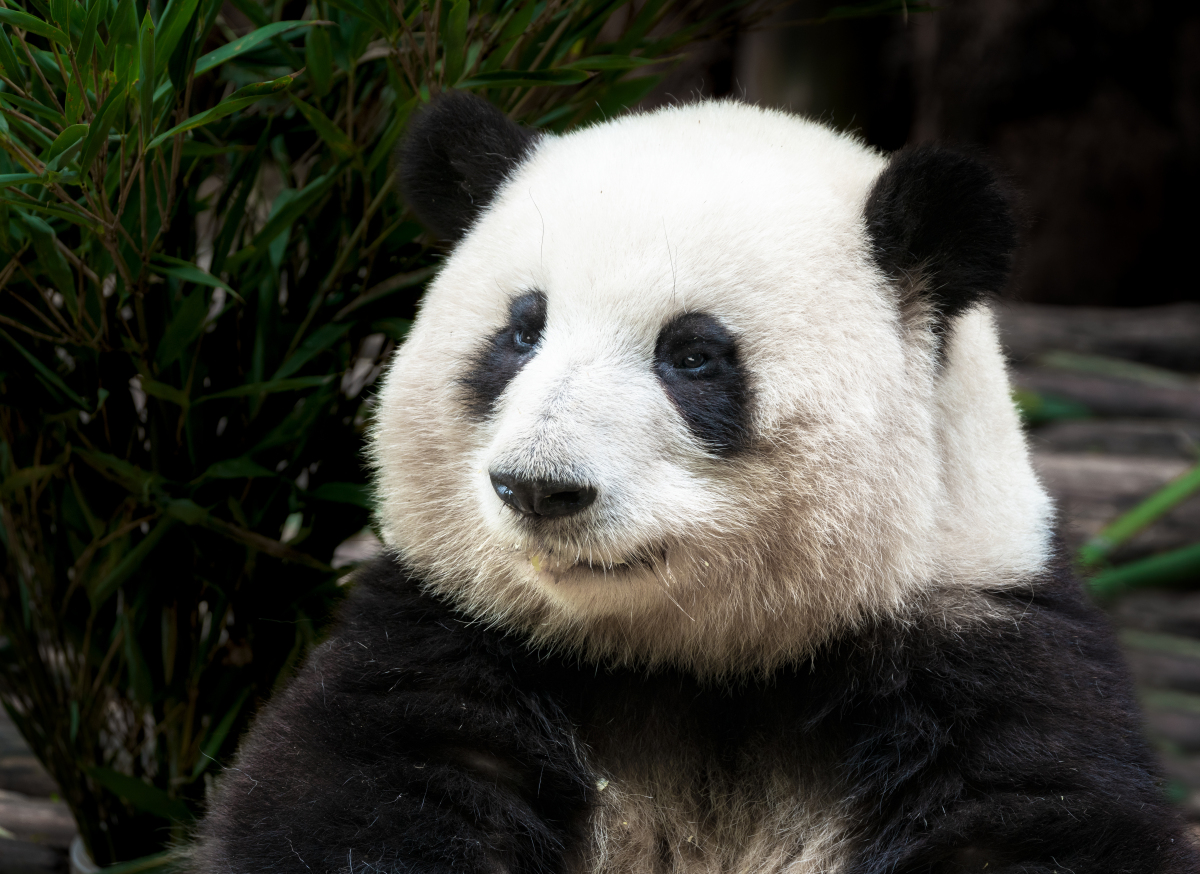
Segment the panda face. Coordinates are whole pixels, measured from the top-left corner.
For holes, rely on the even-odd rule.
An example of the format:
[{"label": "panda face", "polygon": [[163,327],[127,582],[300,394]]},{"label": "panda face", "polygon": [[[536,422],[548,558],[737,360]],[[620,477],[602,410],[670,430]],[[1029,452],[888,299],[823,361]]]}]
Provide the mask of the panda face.
[{"label": "panda face", "polygon": [[847,137],[788,116],[723,102],[679,108],[625,119],[533,145],[511,133],[521,152],[483,207],[467,220],[442,225],[463,229],[380,393],[373,449],[383,537],[432,587],[474,616],[597,660],[682,663],[704,674],[765,669],[804,652],[838,630],[919,601],[939,572],[940,514],[947,500],[938,418],[939,350],[928,316],[908,317],[865,229],[864,208],[886,160]]}]

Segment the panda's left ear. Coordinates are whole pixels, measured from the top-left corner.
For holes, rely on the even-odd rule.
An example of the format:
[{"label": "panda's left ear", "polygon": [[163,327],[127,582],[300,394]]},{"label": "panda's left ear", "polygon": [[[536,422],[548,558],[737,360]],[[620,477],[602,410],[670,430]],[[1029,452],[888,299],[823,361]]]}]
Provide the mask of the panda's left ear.
[{"label": "panda's left ear", "polygon": [[514,123],[498,109],[482,98],[468,92],[452,91],[437,98],[413,117],[397,155],[401,186],[405,198],[420,220],[441,239],[453,242],[461,238],[491,201],[502,184],[531,151],[539,135]]},{"label": "panda's left ear", "polygon": [[897,151],[877,180],[866,202],[865,218],[877,265],[908,293],[924,301],[935,331],[940,333],[955,315],[1001,290],[1006,283],[1018,235],[1006,191],[997,176],[978,160],[938,146],[922,145]]}]

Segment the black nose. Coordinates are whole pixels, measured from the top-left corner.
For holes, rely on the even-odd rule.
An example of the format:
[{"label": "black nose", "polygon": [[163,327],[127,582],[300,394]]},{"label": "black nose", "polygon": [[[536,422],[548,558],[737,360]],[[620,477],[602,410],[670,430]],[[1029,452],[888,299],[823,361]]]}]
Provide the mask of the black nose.
[{"label": "black nose", "polygon": [[596,489],[581,484],[566,482],[539,480],[525,480],[514,476],[492,472],[490,476],[494,490],[503,502],[524,515],[540,517],[564,517],[580,512],[592,504],[597,496]]}]

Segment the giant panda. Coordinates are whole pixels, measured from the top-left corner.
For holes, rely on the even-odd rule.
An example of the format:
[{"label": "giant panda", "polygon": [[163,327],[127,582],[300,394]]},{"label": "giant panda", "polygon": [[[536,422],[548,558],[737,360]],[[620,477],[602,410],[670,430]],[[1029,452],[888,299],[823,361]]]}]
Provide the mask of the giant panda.
[{"label": "giant panda", "polygon": [[384,556],[359,571],[337,627],[286,690],[264,710],[213,796],[192,857],[207,874],[274,872],[561,874],[823,874],[1196,872],[1197,861],[1160,790],[1114,639],[1055,554],[1052,505],[1030,466],[987,299],[1004,285],[1016,235],[1003,185],[979,161],[930,145],[885,155],[813,121],[734,102],[703,102],[629,115],[558,137],[525,131],[481,99],[454,92],[434,101],[412,124],[398,169],[408,204],[451,249],[378,393],[371,451]]}]

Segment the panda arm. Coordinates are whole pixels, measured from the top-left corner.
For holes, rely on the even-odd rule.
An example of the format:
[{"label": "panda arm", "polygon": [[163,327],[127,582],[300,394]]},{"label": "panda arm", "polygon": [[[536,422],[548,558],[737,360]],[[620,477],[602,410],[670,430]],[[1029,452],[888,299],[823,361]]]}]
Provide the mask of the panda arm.
[{"label": "panda arm", "polygon": [[312,871],[369,869],[373,872],[554,872],[562,869],[564,850],[592,783],[572,741],[574,731],[555,703],[528,690],[524,670],[537,670],[528,657],[486,630],[464,624],[442,605],[419,592],[388,558],[361,574],[335,633],[252,728],[233,767],[228,768],[202,827],[196,854],[201,872]]},{"label": "panda arm", "polygon": [[1009,606],[1008,618],[988,620],[972,629],[936,632],[917,630],[905,639],[877,641],[846,683],[839,729],[850,739],[846,778],[856,793],[860,822],[872,822],[848,871],[858,874],[988,871],[1003,874],[1173,874],[1200,870],[1175,814],[1161,797],[1122,659],[1102,616],[1083,600],[1075,581],[1060,578],[1032,592],[1000,594],[995,603]]}]

